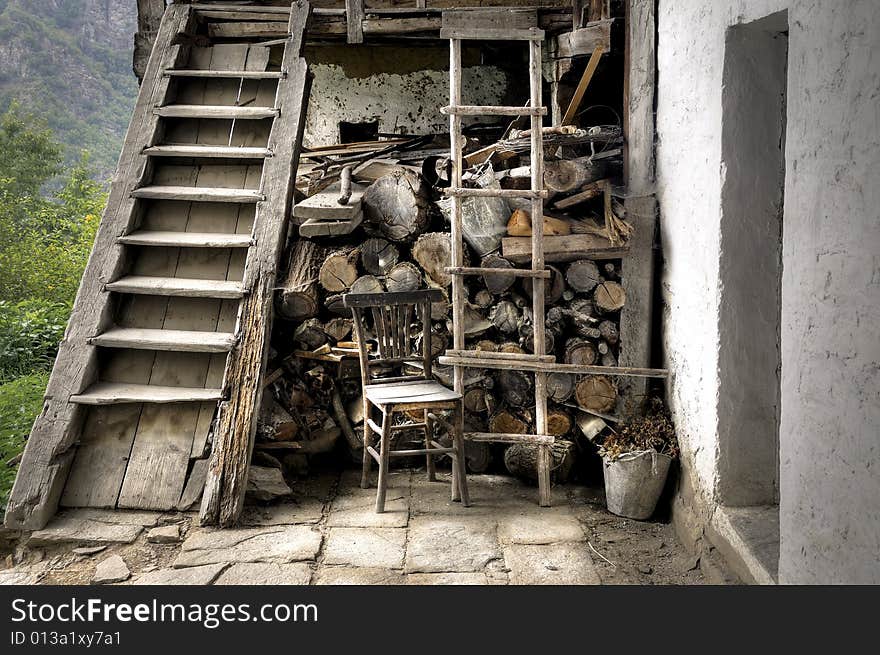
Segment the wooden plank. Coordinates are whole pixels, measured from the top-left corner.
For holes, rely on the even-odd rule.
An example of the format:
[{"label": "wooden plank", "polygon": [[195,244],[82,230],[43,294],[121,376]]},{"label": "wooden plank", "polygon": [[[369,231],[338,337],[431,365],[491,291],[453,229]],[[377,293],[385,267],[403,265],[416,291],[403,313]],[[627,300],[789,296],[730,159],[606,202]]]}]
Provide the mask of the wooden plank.
[{"label": "wooden plank", "polygon": [[180,511],[188,511],[198,502],[202,494],[204,486],[208,463],[207,459],[197,459],[192,462],[192,468],[189,474],[184,490],[176,507]]},{"label": "wooden plank", "polygon": [[133,219],[134,202],[129,195],[143,177],[147,160],[141,156],[143,145],[150,141],[156,128],[156,118],[151,109],[167,100],[169,78],[162,77],[163,70],[177,66],[186,52],[173,42],[178,33],[187,31],[191,19],[188,6],[173,5],[165,12],[134,110],[104,214],[77,296],[69,325],[59,351],[47,391],[43,409],[32,430],[6,510],[5,523],[7,527],[19,529],[40,529],[56,511],[80,431],[77,419],[83,413],[68,399],[89,385],[95,374],[94,348],[87,345],[87,339],[100,331],[101,325],[106,322],[108,296],[102,292],[104,280],[113,278],[122,263],[123,247],[116,243],[117,236],[129,230]]},{"label": "wooden plank", "polygon": [[165,70],[164,76],[175,77],[208,78],[250,79],[279,79],[283,77],[284,73],[280,71],[240,71],[228,70],[224,71],[216,70],[179,69],[175,70]]},{"label": "wooden plank", "polygon": [[442,28],[447,29],[475,29],[498,30],[527,30],[538,27],[537,10],[528,8],[480,8],[463,8],[444,11],[442,15]]},{"label": "wooden plank", "polygon": [[[515,368],[524,371],[552,373],[562,373],[582,375],[601,375],[621,377],[646,378],[665,378],[669,375],[667,369],[661,369],[629,367],[587,366],[569,364],[523,361],[516,364]],[[468,356],[441,356],[437,359],[441,365],[460,366],[474,368],[505,369],[514,368],[512,363],[502,360],[481,359]]]},{"label": "wooden plank", "polygon": [[92,339],[91,343],[97,346],[111,348],[127,348],[147,350],[162,350],[178,352],[229,352],[235,344],[235,334],[218,332],[175,330],[131,328],[113,328]]},{"label": "wooden plank", "polygon": [[510,434],[506,433],[490,433],[464,432],[464,439],[476,442],[499,443],[525,443],[537,445],[552,445],[555,441],[555,437],[548,435]]},{"label": "wooden plank", "polygon": [[119,243],[130,245],[165,247],[206,248],[248,248],[252,243],[252,239],[249,234],[231,234],[212,232],[190,232],[140,230],[118,238]]},{"label": "wooden plank", "polygon": [[287,23],[279,22],[256,21],[248,22],[208,23],[208,34],[211,39],[227,39],[232,38],[236,39],[259,38],[282,38],[288,34]]},{"label": "wooden plank", "polygon": [[144,148],[144,155],[151,157],[207,158],[242,159],[260,159],[273,156],[270,149],[257,147],[237,147],[205,145],[162,145]]},{"label": "wooden plank", "polygon": [[363,23],[365,17],[364,12],[364,0],[345,0],[347,40],[348,44],[358,44],[363,43],[364,32]]},{"label": "wooden plank", "polygon": [[131,191],[132,198],[163,200],[180,200],[196,202],[253,203],[262,202],[265,198],[258,190],[248,189],[241,189],[170,186],[145,186]]},{"label": "wooden plank", "polygon": [[298,227],[300,237],[310,238],[326,236],[340,236],[352,233],[362,222],[364,214],[360,213],[350,220],[330,221],[310,219]]},{"label": "wooden plank", "polygon": [[178,278],[171,277],[167,278],[146,276],[128,276],[106,285],[107,290],[120,293],[190,297],[195,298],[240,298],[245,294],[241,282]]},{"label": "wooden plank", "polygon": [[461,27],[457,28],[441,28],[440,39],[465,40],[476,40],[485,41],[489,40],[512,41],[522,40],[541,41],[545,38],[545,34],[544,30],[538,28],[520,29],[486,29],[476,28]]},{"label": "wooden plank", "polygon": [[555,37],[555,58],[566,58],[589,55],[599,46],[602,46],[605,52],[611,52],[611,28],[613,24],[613,18],[594,22],[582,28],[561,34]]},{"label": "wooden plank", "polygon": [[600,44],[596,46],[593,52],[562,120],[562,125],[569,125],[573,123],[582,102],[585,93],[601,59],[601,57],[604,52],[604,46]]},{"label": "wooden plank", "polygon": [[166,105],[155,109],[156,115],[165,118],[196,118],[219,119],[259,120],[277,117],[277,110],[271,107],[234,106],[190,105]]},{"label": "wooden plank", "polygon": [[126,403],[152,403],[161,404],[187,402],[213,401],[222,399],[222,389],[193,388],[150,385],[141,385],[98,382],[82,393],[71,396],[70,402],[79,404],[92,405],[116,405]]},{"label": "wooden plank", "polygon": [[456,114],[464,116],[519,116],[546,115],[548,110],[544,107],[534,109],[529,107],[507,106],[487,106],[465,105],[463,106],[448,106],[441,108],[441,113],[445,115]]},{"label": "wooden plank", "polygon": [[[578,259],[592,259],[596,260],[620,258],[628,252],[629,245],[614,245],[608,238],[587,234],[576,234],[564,236],[549,236],[544,238],[545,262],[550,263],[556,263],[574,261]],[[529,237],[503,237],[502,242],[502,249],[503,257],[514,263],[519,264],[527,263],[531,258]]]},{"label": "wooden plank", "polygon": [[200,523],[230,526],[236,522],[242,510],[258,414],[263,391],[262,386],[273,319],[273,293],[279,260],[287,230],[287,218],[293,197],[294,173],[298,166],[310,86],[310,75],[302,53],[305,32],[311,10],[307,2],[300,0],[292,5],[289,28],[290,37],[284,49],[282,69],[289,72],[288,78],[278,84],[277,105],[281,113],[274,123],[269,142],[276,155],[265,162],[263,170],[263,190],[267,199],[257,207],[254,232],[256,245],[251,249],[244,274],[243,283],[249,294],[243,303],[238,317],[236,333],[241,335],[240,345],[231,355],[225,378],[237,382],[230,389],[230,398],[220,406],[217,422],[218,428],[212,450],[200,514]]}]

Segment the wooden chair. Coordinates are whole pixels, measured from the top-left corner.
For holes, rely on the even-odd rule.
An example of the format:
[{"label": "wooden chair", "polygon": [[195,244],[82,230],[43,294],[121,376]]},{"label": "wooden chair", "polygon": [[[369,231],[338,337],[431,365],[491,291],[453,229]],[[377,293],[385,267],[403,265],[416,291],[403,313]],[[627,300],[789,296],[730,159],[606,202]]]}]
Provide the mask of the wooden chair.
[{"label": "wooden chair", "polygon": [[[355,333],[359,346],[364,402],[364,448],[361,487],[368,489],[372,457],[379,465],[376,513],[384,512],[390,457],[401,456],[426,455],[428,480],[436,480],[434,456],[449,454],[453,461],[452,500],[462,502],[465,507],[470,505],[465,471],[462,396],[434,380],[432,374],[431,329],[430,319],[431,303],[444,300],[439,289],[397,293],[347,294],[343,299],[345,306],[352,310]],[[391,451],[391,433],[417,429],[424,432],[425,449]],[[422,323],[422,353],[415,354],[409,341],[414,309]],[[393,414],[422,410],[423,421],[404,425],[392,425]],[[433,425],[435,421],[447,428],[452,435],[452,447],[445,447],[433,440]],[[379,353],[371,356],[368,350],[364,319],[369,309]],[[453,410],[453,420],[449,423],[434,413],[439,410]],[[421,374],[405,375],[406,364],[421,366]],[[381,427],[372,418],[374,406],[383,414]],[[380,437],[378,453],[372,443],[373,432]],[[389,377],[379,377],[390,372],[398,374]]]}]

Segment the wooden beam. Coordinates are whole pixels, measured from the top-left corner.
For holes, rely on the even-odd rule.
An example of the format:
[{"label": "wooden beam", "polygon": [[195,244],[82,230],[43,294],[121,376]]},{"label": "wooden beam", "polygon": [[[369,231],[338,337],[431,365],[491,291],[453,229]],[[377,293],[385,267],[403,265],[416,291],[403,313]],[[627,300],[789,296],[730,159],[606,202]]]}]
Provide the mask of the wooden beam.
[{"label": "wooden beam", "polygon": [[582,102],[585,94],[605,50],[603,45],[600,44],[595,47],[585,70],[562,120],[562,125],[569,125],[573,123]]},{"label": "wooden beam", "polygon": [[592,53],[598,45],[602,45],[607,53],[611,48],[611,27],[614,19],[608,19],[595,22],[576,30],[558,35],[555,39],[555,50],[553,54],[555,58],[567,58],[587,55]]},{"label": "wooden beam", "polygon": [[288,77],[279,83],[277,105],[280,111],[269,137],[269,147],[276,154],[264,164],[262,189],[266,200],[257,205],[254,232],[255,245],[250,249],[242,283],[249,294],[241,304],[236,332],[240,337],[239,346],[231,353],[223,386],[229,389],[229,398],[220,405],[199,519],[200,523],[228,527],[236,524],[242,510],[261,399],[273,318],[273,295],[279,261],[287,232],[287,221],[293,196],[295,172],[298,167],[311,79],[302,51],[311,8],[307,1],[301,0],[292,5],[289,28],[290,36],[283,56],[282,69],[288,71]]},{"label": "wooden beam", "polygon": [[[621,279],[627,291],[627,301],[620,318],[620,366],[647,367],[652,363],[651,343],[654,320],[654,295],[655,273],[654,241],[657,222],[657,206],[654,190],[655,161],[654,156],[655,36],[655,0],[627,0],[624,101],[624,129],[625,139],[624,170],[627,192],[625,203],[627,218],[635,230],[629,242],[630,251],[622,266]],[[640,411],[647,387],[645,379],[635,379],[626,383],[624,396],[627,404],[623,411]]]},{"label": "wooden beam", "polygon": [[364,36],[363,22],[365,17],[364,12],[364,0],[345,0],[346,12],[347,34],[347,42],[350,44],[358,44],[363,43],[363,34]]}]

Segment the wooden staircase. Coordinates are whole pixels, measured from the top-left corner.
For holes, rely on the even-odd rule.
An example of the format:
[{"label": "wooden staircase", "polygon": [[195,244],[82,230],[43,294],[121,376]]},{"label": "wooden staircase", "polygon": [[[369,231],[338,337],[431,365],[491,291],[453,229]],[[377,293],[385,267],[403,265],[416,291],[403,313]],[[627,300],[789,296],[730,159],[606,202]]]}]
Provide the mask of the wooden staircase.
[{"label": "wooden staircase", "polygon": [[[142,86],[97,238],[47,390],[43,412],[35,423],[7,509],[6,525],[18,528],[40,528],[60,505],[168,510],[178,506],[186,485],[203,485],[219,403],[229,396],[231,367],[262,360],[272,315],[265,311],[284,239],[308,91],[308,72],[300,53],[310,6],[302,1],[291,6],[290,37],[265,44],[243,36],[215,42],[191,37],[206,28],[197,6],[174,4],[167,9]],[[253,413],[259,405],[258,387],[247,410]],[[242,352],[241,342],[260,352]],[[260,364],[250,377],[259,381]],[[251,435],[232,435],[247,443]],[[258,320],[248,313],[263,311]]]}]

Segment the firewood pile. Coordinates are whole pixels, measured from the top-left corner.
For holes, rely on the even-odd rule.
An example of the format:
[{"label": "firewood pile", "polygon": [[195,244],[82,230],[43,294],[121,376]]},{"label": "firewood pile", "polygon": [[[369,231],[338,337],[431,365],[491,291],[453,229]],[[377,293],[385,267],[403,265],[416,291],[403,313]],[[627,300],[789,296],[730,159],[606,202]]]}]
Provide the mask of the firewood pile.
[{"label": "firewood pile", "polygon": [[[352,340],[352,320],[342,301],[344,293],[407,291],[430,287],[450,292],[450,204],[441,191],[449,185],[448,137],[405,137],[320,148],[304,153],[297,180],[297,197],[286,267],[278,282],[273,350],[256,444],[257,458],[272,458],[301,473],[307,470],[310,457],[336,449],[359,461],[363,422],[357,346]],[[618,321],[627,296],[620,282],[621,259],[631,230],[612,186],[621,169],[621,135],[616,125],[587,128],[545,128],[545,187],[549,192],[543,217],[546,260],[552,275],[545,283],[546,334],[535,335],[531,310],[532,280],[495,273],[465,278],[467,349],[531,354],[536,337],[545,339],[547,353],[568,364],[616,366],[620,347]],[[462,202],[467,265],[501,269],[530,264],[532,217],[528,199],[469,197]],[[466,370],[466,431],[534,434],[533,374],[512,370]],[[580,415],[613,418],[619,392],[611,376],[549,375],[549,432],[562,439],[552,448],[554,476],[563,481],[571,470]],[[529,132],[508,127],[473,126],[467,136],[465,186],[527,190],[531,183],[528,154]],[[518,445],[468,443],[468,468],[482,473],[495,461],[526,480],[535,477],[534,448]],[[451,307],[448,301],[432,306],[432,350],[439,355],[451,346]],[[436,365],[435,378],[451,387],[453,368]],[[421,348],[421,326],[413,325],[411,346]]]}]

